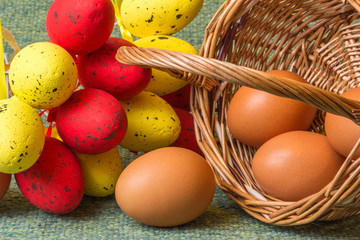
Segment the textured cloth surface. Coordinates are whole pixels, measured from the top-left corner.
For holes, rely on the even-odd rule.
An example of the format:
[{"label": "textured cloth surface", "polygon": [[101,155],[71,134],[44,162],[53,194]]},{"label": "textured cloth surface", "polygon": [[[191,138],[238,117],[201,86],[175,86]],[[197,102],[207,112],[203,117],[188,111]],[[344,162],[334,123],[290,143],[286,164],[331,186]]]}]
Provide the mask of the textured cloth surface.
[{"label": "textured cloth surface", "polygon": [[[131,219],[123,213],[117,205],[114,196],[103,198],[84,197],[79,207],[68,215],[52,215],[38,209],[26,200],[18,189],[13,178],[11,186],[6,196],[0,203],[0,239],[312,239],[360,239],[360,216],[352,217],[342,220],[327,222],[315,222],[307,225],[296,227],[278,227],[265,224],[253,218],[243,211],[227,196],[218,188],[212,203],[205,213],[197,219],[183,226],[168,228],[159,228],[143,225]],[[45,25],[46,12],[52,1],[48,0],[37,1],[33,0],[0,0],[0,15],[3,26],[9,29],[17,40],[21,48],[33,42],[48,40]],[[199,49],[202,42],[205,27],[223,1],[219,0],[205,0],[204,5],[200,13],[193,22],[180,32],[175,35],[189,42]],[[125,167],[130,162],[138,156],[124,149],[119,148]],[[119,30],[115,26],[113,36],[119,36]],[[11,55],[11,49],[5,44],[6,51]]]}]

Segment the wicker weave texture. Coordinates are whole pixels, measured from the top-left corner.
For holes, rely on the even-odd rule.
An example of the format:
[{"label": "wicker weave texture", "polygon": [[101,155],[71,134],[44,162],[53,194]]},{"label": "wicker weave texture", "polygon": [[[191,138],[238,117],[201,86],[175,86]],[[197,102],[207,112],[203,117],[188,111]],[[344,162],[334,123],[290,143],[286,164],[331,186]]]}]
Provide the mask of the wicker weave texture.
[{"label": "wicker weave texture", "polygon": [[[360,159],[353,159],[353,153],[359,146],[359,142],[354,148],[331,183],[319,192],[297,202],[283,202],[263,192],[254,179],[251,167],[252,158],[257,149],[243,144],[233,139],[227,126],[226,115],[228,105],[235,91],[242,85],[248,86],[274,94],[302,101],[316,106],[319,110],[310,130],[324,134],[324,118],[326,111],[347,117],[359,124],[360,103],[338,96],[349,88],[360,87],[360,42],[359,1],[321,0],[304,1],[288,0],[226,0],[209,22],[199,56],[152,49],[122,48],[118,50],[117,59],[122,62],[162,69],[178,77],[194,83],[192,90],[191,101],[192,112],[195,119],[195,127],[198,143],[215,173],[218,186],[249,214],[266,223],[285,226],[306,224],[318,220],[332,220],[360,214]],[[305,78],[309,84],[303,84],[287,79],[270,76],[263,71],[275,69],[285,69],[296,73]],[[345,176],[348,178],[343,182],[339,181]]]}]

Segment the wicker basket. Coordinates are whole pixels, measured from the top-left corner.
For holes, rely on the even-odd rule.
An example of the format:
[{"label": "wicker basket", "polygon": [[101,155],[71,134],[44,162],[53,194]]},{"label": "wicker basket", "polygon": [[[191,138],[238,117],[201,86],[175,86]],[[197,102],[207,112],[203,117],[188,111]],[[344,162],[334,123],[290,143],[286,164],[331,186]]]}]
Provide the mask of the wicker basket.
[{"label": "wicker basket", "polygon": [[[334,220],[360,214],[360,159],[352,159],[353,152],[360,146],[358,142],[331,183],[319,192],[297,202],[287,202],[278,200],[265,194],[254,180],[251,168],[252,158],[257,149],[240,143],[231,137],[226,122],[226,110],[232,96],[239,86],[243,85],[266,91],[273,94],[299,100],[315,106],[320,110],[311,127],[313,131],[324,133],[324,114],[328,112],[347,117],[360,124],[360,103],[338,95],[349,88],[360,87],[360,26],[357,22],[360,15],[356,9],[360,9],[357,1],[323,0],[300,1],[296,0],[226,0],[216,13],[206,29],[204,41],[199,56],[155,49],[133,48],[120,48],[116,56],[119,61],[129,64],[162,69],[179,78],[192,82],[191,108],[195,121],[195,131],[199,145],[214,171],[218,186],[243,209],[252,216],[266,223],[284,226],[307,224],[316,220]],[[268,75],[264,71],[272,69],[286,69],[297,73],[305,78],[310,85]],[[345,182],[338,181],[344,176],[349,176]]]}]

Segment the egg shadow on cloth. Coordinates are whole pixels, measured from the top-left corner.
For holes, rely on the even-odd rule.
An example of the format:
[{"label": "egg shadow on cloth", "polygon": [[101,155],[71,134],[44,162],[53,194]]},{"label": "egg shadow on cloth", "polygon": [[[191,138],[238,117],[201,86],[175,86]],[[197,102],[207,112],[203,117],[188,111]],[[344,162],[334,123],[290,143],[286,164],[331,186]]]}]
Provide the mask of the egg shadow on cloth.
[{"label": "egg shadow on cloth", "polygon": [[69,219],[74,220],[85,220],[94,219],[98,216],[104,213],[105,209],[107,209],[106,211],[113,207],[117,207],[114,195],[112,195],[105,197],[93,197],[85,195],[84,195],[78,207],[68,214],[60,215],[59,216]]},{"label": "egg shadow on cloth", "polygon": [[9,189],[2,200],[0,200],[0,217],[10,217],[22,215],[28,215],[32,213],[30,212],[35,212],[39,209],[31,203],[26,199],[18,188],[15,182],[15,179],[12,177]]},{"label": "egg shadow on cloth", "polygon": [[[141,225],[142,227],[151,231],[157,229],[160,231],[190,231],[194,229],[212,230],[222,228],[226,228],[226,226],[229,226],[242,221],[246,217],[246,213],[231,199],[217,187],[215,193],[213,200],[205,212],[201,215],[195,219],[187,223],[181,225],[165,227],[161,227],[146,225],[131,219],[133,223]],[[127,216],[128,220],[131,218]]]},{"label": "egg shadow on cloth", "polygon": [[39,210],[40,211],[45,214],[48,214],[57,217],[80,220],[83,219],[95,218],[103,209],[109,205],[117,206],[113,194],[107,197],[99,198],[91,197],[84,195],[79,205],[72,211],[66,214],[55,214],[49,213],[38,208],[25,198],[17,186],[16,181],[13,176],[8,191],[2,200],[0,200],[0,217],[11,217],[24,215],[28,216],[33,214],[37,215]]}]

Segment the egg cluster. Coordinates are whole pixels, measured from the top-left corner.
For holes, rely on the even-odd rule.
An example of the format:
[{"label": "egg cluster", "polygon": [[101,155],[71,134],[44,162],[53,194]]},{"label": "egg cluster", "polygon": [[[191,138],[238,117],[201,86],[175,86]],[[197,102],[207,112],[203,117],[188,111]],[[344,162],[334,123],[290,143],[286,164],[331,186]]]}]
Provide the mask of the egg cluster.
[{"label": "egg cluster", "polygon": [[[261,193],[285,201],[298,201],[318,192],[326,186],[335,176],[360,136],[360,127],[350,120],[330,113],[326,113],[324,126],[326,134],[321,134],[311,128],[318,111],[315,107],[292,99],[277,96],[258,90],[242,86],[236,91],[229,104],[227,111],[227,123],[232,137],[244,144],[256,148],[252,161],[252,169],[255,180],[261,188]],[[292,72],[281,70],[267,71],[268,74],[301,82],[306,84],[305,79]],[[360,88],[355,88],[345,92],[343,95],[356,100],[360,100]],[[354,157],[359,156],[358,151]]]},{"label": "egg cluster", "polygon": [[[38,208],[53,214],[65,214],[71,212],[80,204],[84,194],[96,197],[103,197],[115,194],[120,208],[131,217],[146,224],[160,226],[172,226],[187,223],[202,214],[210,204],[215,191],[215,179],[211,168],[203,158],[195,139],[194,122],[189,106],[190,85],[159,70],[123,64],[116,61],[115,56],[118,48],[125,46],[149,47],[180,51],[193,54],[199,53],[192,45],[183,40],[170,35],[184,28],[200,11],[203,1],[179,1],[180,5],[156,0],[146,1],[123,0],[121,8],[121,15],[128,30],[140,39],[134,42],[111,36],[115,24],[117,5],[112,0],[55,0],[49,8],[45,22],[50,41],[37,42],[27,46],[15,55],[9,69],[9,82],[14,95],[11,99],[0,100],[0,177],[4,187],[0,191],[0,199],[4,196],[9,185],[11,173],[15,175],[16,183],[25,197]],[[118,146],[144,154],[129,165],[124,171]],[[37,111],[43,113],[48,111],[48,128],[44,129],[44,124]]]}]

